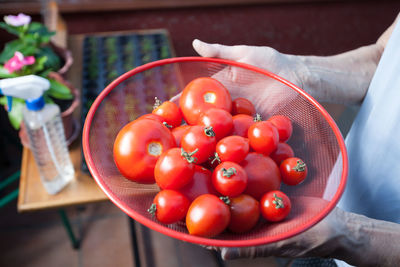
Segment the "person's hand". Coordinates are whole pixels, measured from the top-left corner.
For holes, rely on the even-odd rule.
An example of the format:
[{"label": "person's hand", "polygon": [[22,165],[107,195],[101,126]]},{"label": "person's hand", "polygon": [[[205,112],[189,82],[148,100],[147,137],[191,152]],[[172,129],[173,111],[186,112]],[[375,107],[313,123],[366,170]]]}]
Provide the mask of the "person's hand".
[{"label": "person's hand", "polygon": [[[244,247],[240,248],[236,247],[221,247],[223,248],[213,247],[212,249],[219,251],[223,260],[230,260],[240,258],[249,258],[275,256],[289,258],[316,257],[331,257],[333,253],[341,242],[346,232],[344,221],[345,212],[337,208],[335,208],[329,215],[317,224],[308,230],[300,234],[285,240],[260,246],[250,247]],[[353,244],[356,246],[359,244]]]}]

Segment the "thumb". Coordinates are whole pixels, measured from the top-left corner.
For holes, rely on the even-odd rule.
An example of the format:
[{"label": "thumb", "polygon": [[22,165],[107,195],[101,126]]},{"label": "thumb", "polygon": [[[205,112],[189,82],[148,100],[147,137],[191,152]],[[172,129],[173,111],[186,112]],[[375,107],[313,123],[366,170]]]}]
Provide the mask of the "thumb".
[{"label": "thumb", "polygon": [[222,58],[220,59],[236,60],[240,59],[240,53],[235,53],[238,47],[236,46],[228,46],[217,44],[211,44],[203,42],[197,39],[193,40],[192,45],[194,49],[200,56],[207,57]]}]

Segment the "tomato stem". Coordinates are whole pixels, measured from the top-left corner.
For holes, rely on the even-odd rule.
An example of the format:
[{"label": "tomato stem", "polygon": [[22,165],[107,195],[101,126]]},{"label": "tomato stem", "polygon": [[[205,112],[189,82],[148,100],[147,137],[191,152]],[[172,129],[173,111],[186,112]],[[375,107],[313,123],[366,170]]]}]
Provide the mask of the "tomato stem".
[{"label": "tomato stem", "polygon": [[262,117],[258,112],[253,119],[254,122],[258,122],[262,121]]},{"label": "tomato stem", "polygon": [[282,197],[278,197],[276,194],[276,193],[273,194],[274,200],[272,202],[275,206],[276,209],[283,208],[285,207],[283,202],[283,198]]},{"label": "tomato stem", "polygon": [[298,159],[296,166],[292,168],[294,170],[298,172],[302,172],[305,171],[306,167],[306,165],[303,161],[299,160]]},{"label": "tomato stem", "polygon": [[189,163],[194,163],[198,160],[197,159],[196,157],[192,157],[194,154],[198,152],[198,148],[196,148],[193,152],[189,153],[183,150],[185,149],[181,148],[181,156],[185,158]]},{"label": "tomato stem", "polygon": [[161,100],[159,100],[156,96],[155,98],[155,102],[153,106],[153,110],[154,110],[159,107],[162,103]]},{"label": "tomato stem", "polygon": [[170,125],[166,122],[163,122],[163,126],[164,125],[168,128],[170,129],[174,127]]},{"label": "tomato stem", "polygon": [[209,137],[213,137],[215,136],[215,132],[213,131],[213,127],[211,126],[207,127],[205,127],[204,130],[205,135]]},{"label": "tomato stem", "polygon": [[230,205],[231,203],[231,202],[228,196],[220,196],[222,197],[218,197],[227,205]]},{"label": "tomato stem", "polygon": [[215,161],[218,161],[218,165],[219,163],[220,165],[221,161],[217,152],[215,152],[214,155],[215,156],[210,158],[213,158],[211,162],[212,165]]},{"label": "tomato stem", "polygon": [[222,171],[222,175],[229,178],[233,175],[237,173],[236,169],[234,167],[230,167],[229,169],[222,168],[221,171]]},{"label": "tomato stem", "polygon": [[147,208],[147,212],[149,212],[153,217],[155,214],[157,209],[157,205],[154,203],[153,202],[148,210]]}]

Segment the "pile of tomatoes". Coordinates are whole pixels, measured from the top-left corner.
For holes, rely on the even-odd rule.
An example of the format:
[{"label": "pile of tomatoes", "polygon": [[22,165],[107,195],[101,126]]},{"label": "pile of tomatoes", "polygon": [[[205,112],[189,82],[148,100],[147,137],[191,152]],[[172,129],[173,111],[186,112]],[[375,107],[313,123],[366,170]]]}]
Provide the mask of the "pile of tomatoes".
[{"label": "pile of tomatoes", "polygon": [[269,221],[275,222],[283,220],[290,213],[291,203],[287,195],[279,190],[281,182],[290,185],[296,185],[302,182],[307,174],[307,167],[303,160],[294,156],[294,151],[287,142],[292,134],[292,122],[287,116],[275,115],[264,120],[257,114],[253,104],[245,98],[237,98],[232,100],[228,90],[217,80],[209,77],[202,77],[193,80],[185,87],[180,97],[178,105],[170,101],[161,102],[157,100],[153,112],[142,116],[126,125],[119,131],[114,144],[114,160],[119,170],[127,179],[139,183],[156,183],[160,189],[148,211],[155,216],[160,223],[170,224],[185,220],[189,234],[206,237],[213,237],[227,230],[237,233],[242,233],[253,229],[261,217]]}]

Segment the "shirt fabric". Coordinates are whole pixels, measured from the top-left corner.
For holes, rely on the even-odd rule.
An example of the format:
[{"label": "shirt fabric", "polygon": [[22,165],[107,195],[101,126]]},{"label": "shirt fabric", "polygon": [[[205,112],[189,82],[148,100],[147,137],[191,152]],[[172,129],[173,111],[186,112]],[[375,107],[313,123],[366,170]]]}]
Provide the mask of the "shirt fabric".
[{"label": "shirt fabric", "polygon": [[[364,100],[348,134],[345,141],[348,152],[349,166],[348,181],[343,195],[337,206],[344,210],[360,214],[376,219],[400,223],[400,25],[397,23],[384,51]],[[337,261],[339,266],[351,266],[341,261]]]}]

